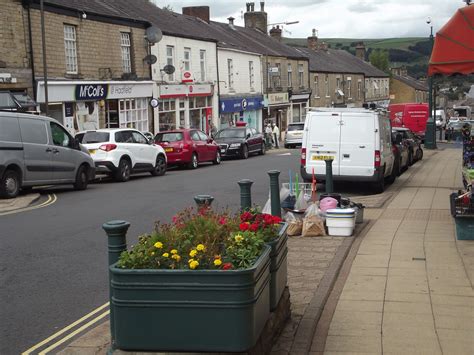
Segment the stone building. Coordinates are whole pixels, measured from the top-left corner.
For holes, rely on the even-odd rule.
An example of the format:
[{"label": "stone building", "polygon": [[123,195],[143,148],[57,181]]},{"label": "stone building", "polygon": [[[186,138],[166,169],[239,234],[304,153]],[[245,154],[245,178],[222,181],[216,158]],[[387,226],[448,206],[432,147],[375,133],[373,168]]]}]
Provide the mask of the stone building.
[{"label": "stone building", "polygon": [[428,103],[428,87],[425,83],[408,76],[406,68],[402,67],[398,67],[396,68],[392,68],[392,76],[390,80],[390,100],[392,104],[399,103]]}]

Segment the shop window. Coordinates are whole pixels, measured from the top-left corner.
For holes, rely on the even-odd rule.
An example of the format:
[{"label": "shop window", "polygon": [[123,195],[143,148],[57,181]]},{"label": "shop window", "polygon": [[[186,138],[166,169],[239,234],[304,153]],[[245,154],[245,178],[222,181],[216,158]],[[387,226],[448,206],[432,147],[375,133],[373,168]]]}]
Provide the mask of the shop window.
[{"label": "shop window", "polygon": [[[166,64],[169,65],[174,66],[174,46],[166,46]],[[174,73],[168,75],[168,80],[170,81],[174,81]]]},{"label": "shop window", "polygon": [[146,98],[138,98],[136,99],[132,99],[120,100],[119,120],[121,128],[132,128],[136,129],[140,131],[148,131],[148,108]]},{"label": "shop window", "polygon": [[131,48],[130,33],[122,32],[121,33],[121,42],[122,64],[122,68],[124,73],[131,73]]},{"label": "shop window", "polygon": [[[159,117],[159,131],[164,131],[176,129],[176,100],[173,99],[169,100],[163,100],[160,104],[160,111],[158,115]],[[184,116],[183,121],[182,125],[184,125]]]},{"label": "shop window", "polygon": [[76,26],[64,24],[64,37],[65,49],[66,69],[67,74],[78,74],[77,58],[76,37]]},{"label": "shop window", "polygon": [[301,115],[300,104],[294,104],[293,107],[293,122],[300,122],[301,120]]}]

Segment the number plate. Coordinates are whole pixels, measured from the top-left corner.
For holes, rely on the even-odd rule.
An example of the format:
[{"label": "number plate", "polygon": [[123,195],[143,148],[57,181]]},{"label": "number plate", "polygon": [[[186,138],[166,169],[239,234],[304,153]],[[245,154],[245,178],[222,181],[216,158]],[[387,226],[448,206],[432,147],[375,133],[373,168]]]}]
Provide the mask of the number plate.
[{"label": "number plate", "polygon": [[91,154],[95,154],[96,150],[94,149],[90,149],[89,152]]},{"label": "number plate", "polygon": [[173,148],[165,148],[165,152],[173,152]]},{"label": "number plate", "polygon": [[225,153],[225,149],[223,148],[220,149],[221,153]]},{"label": "number plate", "polygon": [[312,158],[312,160],[334,160],[334,156],[317,155],[313,155]]}]

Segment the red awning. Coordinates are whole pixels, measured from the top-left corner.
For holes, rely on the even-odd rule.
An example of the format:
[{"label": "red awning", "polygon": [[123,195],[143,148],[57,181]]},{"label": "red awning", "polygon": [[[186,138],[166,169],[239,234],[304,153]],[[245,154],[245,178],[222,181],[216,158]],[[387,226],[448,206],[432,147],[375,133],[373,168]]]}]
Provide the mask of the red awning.
[{"label": "red awning", "polygon": [[474,73],[474,4],[457,10],[453,17],[437,32],[429,64],[428,75],[439,74],[443,74],[448,75],[457,73],[464,74],[470,74]]}]

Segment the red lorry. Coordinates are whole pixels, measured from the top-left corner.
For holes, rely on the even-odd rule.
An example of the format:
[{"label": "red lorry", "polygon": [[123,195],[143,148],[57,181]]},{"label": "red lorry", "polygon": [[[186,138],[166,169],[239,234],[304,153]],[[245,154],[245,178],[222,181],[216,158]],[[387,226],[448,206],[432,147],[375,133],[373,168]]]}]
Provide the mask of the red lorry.
[{"label": "red lorry", "polygon": [[410,129],[414,133],[419,136],[423,138],[425,135],[426,126],[429,115],[429,108],[428,104],[424,103],[403,103],[399,104],[393,104],[389,105],[390,117],[392,127],[404,127]]}]

